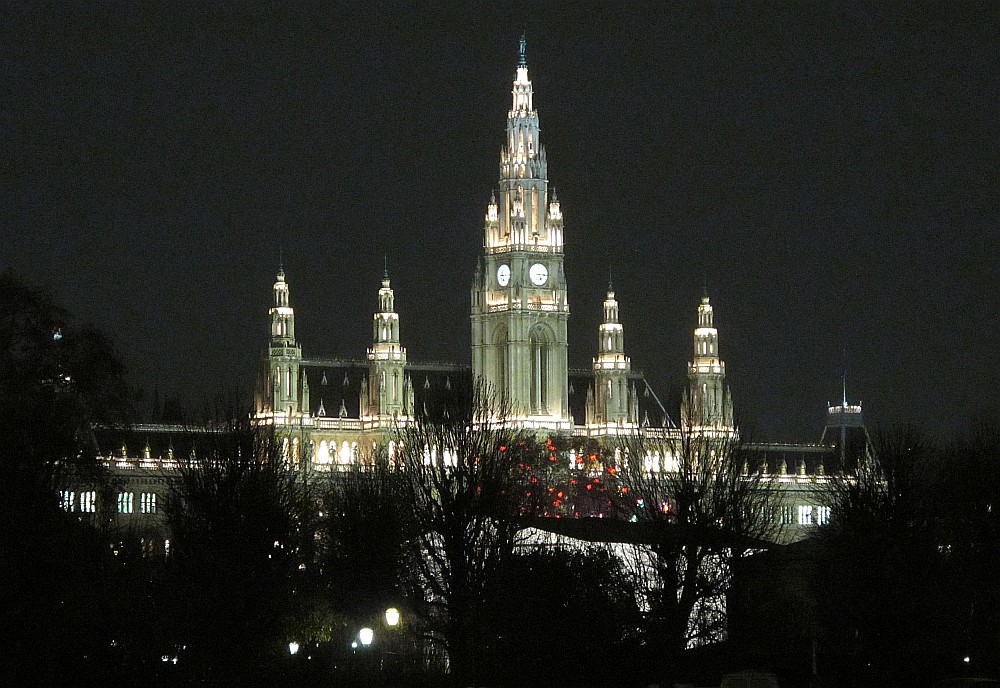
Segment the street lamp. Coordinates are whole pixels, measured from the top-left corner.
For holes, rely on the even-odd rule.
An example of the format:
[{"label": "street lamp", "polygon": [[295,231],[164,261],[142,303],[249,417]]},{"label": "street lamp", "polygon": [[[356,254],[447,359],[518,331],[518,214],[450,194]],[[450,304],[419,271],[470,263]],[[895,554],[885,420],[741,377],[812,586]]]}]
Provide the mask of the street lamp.
[{"label": "street lamp", "polygon": [[399,624],[400,620],[400,614],[397,608],[391,607],[385,610],[385,622],[387,626],[391,627],[395,627]]},{"label": "street lamp", "polygon": [[367,627],[365,627],[359,630],[359,639],[363,647],[367,647],[371,645],[374,637],[374,633],[372,629]]},{"label": "street lamp", "polygon": [[298,652],[300,647],[298,643],[294,641],[288,643],[288,647],[289,653],[294,656]]}]

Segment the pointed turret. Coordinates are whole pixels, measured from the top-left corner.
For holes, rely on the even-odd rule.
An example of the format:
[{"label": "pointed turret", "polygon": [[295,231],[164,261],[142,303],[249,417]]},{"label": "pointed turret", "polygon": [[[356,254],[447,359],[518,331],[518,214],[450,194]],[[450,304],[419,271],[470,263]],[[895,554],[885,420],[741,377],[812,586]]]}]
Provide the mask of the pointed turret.
[{"label": "pointed turret", "polygon": [[388,419],[405,415],[406,402],[404,369],[406,362],[406,350],[400,345],[399,332],[399,317],[394,308],[394,293],[386,268],[378,294],[378,310],[373,317],[373,344],[368,350],[367,356],[370,363],[367,392],[362,399],[362,416],[370,418],[378,417]]},{"label": "pointed turret", "polygon": [[292,416],[301,412],[308,413],[308,388],[302,384],[304,379],[301,372],[301,348],[295,338],[295,317],[290,301],[289,288],[283,268],[280,264],[273,287],[273,304],[269,311],[270,321],[270,340],[267,352],[267,379],[260,387],[258,410],[262,412],[285,416],[290,421]]},{"label": "pointed turret", "polygon": [[623,336],[623,328],[619,320],[619,307],[614,290],[609,279],[609,287],[604,304],[604,321],[599,328],[598,356],[593,359],[594,380],[593,411],[593,422],[598,425],[622,425],[632,421],[628,384],[628,375],[630,371],[630,359],[624,355]]},{"label": "pointed turret", "polygon": [[271,337],[273,341],[294,343],[295,339],[294,326],[294,310],[290,307],[289,290],[283,267],[279,267],[273,287],[273,305],[269,311],[271,318]]},{"label": "pointed turret", "polygon": [[714,314],[706,286],[698,308],[697,325],[694,331],[694,357],[689,366],[689,387],[686,391],[682,411],[682,421],[686,427],[697,429],[702,428],[732,429],[732,408],[729,391],[725,384],[725,364],[719,357],[718,332],[714,325]]}]

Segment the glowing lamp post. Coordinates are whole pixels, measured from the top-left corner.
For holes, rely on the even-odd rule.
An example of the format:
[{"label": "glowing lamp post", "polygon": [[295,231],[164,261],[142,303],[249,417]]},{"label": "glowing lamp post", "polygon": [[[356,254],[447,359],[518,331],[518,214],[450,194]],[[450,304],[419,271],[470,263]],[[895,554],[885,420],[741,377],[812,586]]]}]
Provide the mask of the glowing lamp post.
[{"label": "glowing lamp post", "polygon": [[371,645],[373,641],[374,635],[374,631],[370,628],[366,627],[361,629],[360,629],[358,638],[360,642],[363,647],[367,647]]},{"label": "glowing lamp post", "polygon": [[385,610],[385,622],[387,626],[391,627],[395,627],[399,624],[400,620],[400,614],[397,608],[391,607]]},{"label": "glowing lamp post", "polygon": [[296,655],[299,650],[299,644],[293,641],[288,644],[288,648],[290,655]]}]

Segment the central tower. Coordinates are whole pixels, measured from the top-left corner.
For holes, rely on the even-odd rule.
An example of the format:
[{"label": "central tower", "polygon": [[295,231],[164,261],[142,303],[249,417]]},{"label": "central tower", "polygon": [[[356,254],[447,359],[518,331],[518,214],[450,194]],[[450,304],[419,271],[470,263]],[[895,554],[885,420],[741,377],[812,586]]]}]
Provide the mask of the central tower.
[{"label": "central tower", "polygon": [[500,180],[488,206],[484,229],[484,251],[476,271],[472,291],[472,356],[474,377],[485,382],[511,405],[516,419],[526,426],[557,430],[572,428],[568,408],[567,339],[568,303],[563,261],[563,217],[554,192],[549,199],[545,149],[540,145],[538,115],[532,104],[532,88],[525,57],[525,40],[522,35],[518,67],[513,84],[512,107],[508,114],[506,143],[500,154]]}]

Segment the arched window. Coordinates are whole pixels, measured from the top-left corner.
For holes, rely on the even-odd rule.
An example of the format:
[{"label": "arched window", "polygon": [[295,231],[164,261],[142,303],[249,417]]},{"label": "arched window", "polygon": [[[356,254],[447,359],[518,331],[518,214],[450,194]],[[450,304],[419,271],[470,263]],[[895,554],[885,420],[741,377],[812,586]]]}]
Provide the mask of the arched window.
[{"label": "arched window", "polygon": [[550,331],[543,326],[538,325],[530,332],[530,355],[531,359],[530,400],[532,414],[548,414],[549,398],[549,383],[552,349],[551,343],[552,339]]},{"label": "arched window", "polygon": [[506,397],[509,393],[507,382],[508,371],[507,370],[507,358],[508,354],[507,341],[507,331],[505,325],[500,325],[495,329],[493,342],[496,346],[496,359],[495,376],[493,382],[496,388],[495,391],[501,398]]}]

